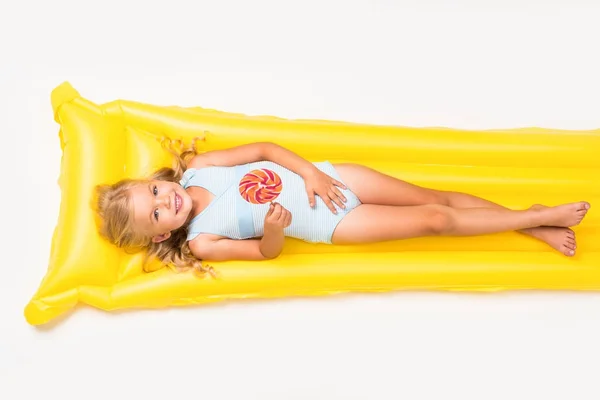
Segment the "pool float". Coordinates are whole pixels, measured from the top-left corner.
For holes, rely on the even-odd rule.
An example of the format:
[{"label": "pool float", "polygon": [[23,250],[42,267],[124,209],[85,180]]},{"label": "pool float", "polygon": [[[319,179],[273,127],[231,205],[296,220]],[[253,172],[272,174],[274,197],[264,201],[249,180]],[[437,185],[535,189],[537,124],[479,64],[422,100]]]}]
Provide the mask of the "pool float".
[{"label": "pool float", "polygon": [[[62,151],[60,177],[61,203],[46,273],[23,311],[27,322],[34,325],[46,323],[82,304],[106,310],[195,305],[227,300],[328,295],[352,292],[380,292],[406,290],[468,291],[531,290],[600,290],[600,141],[600,130],[566,130],[535,128],[472,130],[431,127],[405,127],[318,120],[293,120],[271,116],[252,116],[198,107],[161,106],[119,99],[100,105],[84,98],[66,81],[53,89],[51,99]],[[311,161],[356,162],[425,187],[471,193],[512,208],[525,208],[538,201],[547,205],[586,200],[593,205],[583,223],[575,228],[578,240],[577,256],[568,258],[535,239],[513,232],[473,237],[431,237],[363,245],[337,246],[287,239],[281,256],[267,261],[208,262],[218,273],[218,278],[200,278],[193,273],[181,273],[157,265],[149,273],[142,269],[142,253],[129,254],[104,241],[97,233],[95,216],[91,207],[94,185],[131,177],[142,177],[161,167],[171,165],[172,159],[162,144],[167,140],[187,144],[198,137],[201,151],[216,150],[258,141],[274,141]],[[276,186],[266,190],[267,199],[278,195]],[[248,201],[265,201],[252,193]]]}]

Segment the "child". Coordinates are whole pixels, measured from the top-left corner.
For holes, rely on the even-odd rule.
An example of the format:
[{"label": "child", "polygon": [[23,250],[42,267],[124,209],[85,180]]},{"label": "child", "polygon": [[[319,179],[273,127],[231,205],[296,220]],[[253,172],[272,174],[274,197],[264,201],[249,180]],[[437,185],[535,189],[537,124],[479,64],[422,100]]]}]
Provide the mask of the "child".
[{"label": "child", "polygon": [[[480,235],[515,230],[543,241],[566,256],[574,256],[576,247],[575,234],[568,227],[580,224],[591,204],[582,201],[553,207],[535,205],[526,210],[513,211],[491,202],[468,194],[423,188],[394,178],[358,164],[332,164],[328,161],[312,163],[274,143],[262,142],[198,154],[194,148],[176,155],[176,168],[162,168],[146,180],[124,180],[114,184],[97,186],[98,212],[102,222],[100,233],[118,247],[146,249],[148,256],[180,268],[193,267],[200,272],[213,272],[203,266],[201,260],[260,260],[276,258],[280,253],[286,236],[316,243],[343,244],[367,243],[435,235],[459,236]],[[245,174],[258,169],[267,169],[281,179],[282,189],[275,202],[268,204],[252,204],[242,198],[238,184]]]}]

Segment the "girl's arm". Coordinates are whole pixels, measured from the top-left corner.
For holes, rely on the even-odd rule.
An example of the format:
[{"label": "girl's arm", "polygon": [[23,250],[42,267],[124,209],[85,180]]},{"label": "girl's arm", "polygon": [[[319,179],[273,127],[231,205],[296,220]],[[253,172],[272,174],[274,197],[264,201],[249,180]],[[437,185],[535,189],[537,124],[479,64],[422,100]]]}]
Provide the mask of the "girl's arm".
[{"label": "girl's arm", "polygon": [[196,156],[192,159],[189,165],[190,168],[199,168],[209,166],[232,166],[261,161],[271,161],[281,165],[286,168],[305,178],[311,174],[318,170],[312,163],[299,156],[293,152],[281,146],[271,142],[257,142],[220,150],[210,151]]},{"label": "girl's arm", "polygon": [[264,235],[259,239],[247,239],[241,240],[224,238],[215,240],[199,238],[190,241],[189,245],[193,255],[197,258],[204,260],[217,261],[244,260],[258,261],[277,258],[283,249],[285,238],[283,229],[265,229]]},{"label": "girl's arm", "polygon": [[276,258],[281,253],[283,246],[284,238],[283,231],[279,234],[266,233],[261,239],[249,239],[239,240],[226,238],[215,240],[207,240],[190,241],[190,248],[195,257],[203,260],[216,261],[247,260],[254,261],[258,261]]}]

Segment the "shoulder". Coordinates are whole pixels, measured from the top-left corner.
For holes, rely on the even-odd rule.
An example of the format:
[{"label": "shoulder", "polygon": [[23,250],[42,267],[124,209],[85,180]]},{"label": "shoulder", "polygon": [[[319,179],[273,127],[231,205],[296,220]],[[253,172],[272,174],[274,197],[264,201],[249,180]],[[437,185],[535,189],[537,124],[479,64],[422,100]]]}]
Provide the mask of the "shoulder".
[{"label": "shoulder", "polygon": [[188,242],[189,247],[195,257],[202,259],[206,258],[206,251],[212,246],[213,242],[226,238],[219,235],[204,233],[200,233],[193,239]]},{"label": "shoulder", "polygon": [[182,176],[181,181],[183,186],[191,179],[201,170],[205,170],[208,168],[213,166],[207,158],[203,155],[196,155],[187,163],[185,171],[184,170]]},{"label": "shoulder", "polygon": [[212,164],[209,156],[205,154],[201,154],[199,155],[195,155],[190,161],[187,165],[188,170],[191,169],[198,169],[205,168],[211,166],[212,166]]}]

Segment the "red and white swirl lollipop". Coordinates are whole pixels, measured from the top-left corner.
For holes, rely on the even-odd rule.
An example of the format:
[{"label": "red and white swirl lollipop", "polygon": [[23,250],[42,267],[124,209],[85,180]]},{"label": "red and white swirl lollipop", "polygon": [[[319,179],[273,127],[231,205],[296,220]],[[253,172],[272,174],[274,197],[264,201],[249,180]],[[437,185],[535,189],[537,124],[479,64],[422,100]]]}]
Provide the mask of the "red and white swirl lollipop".
[{"label": "red and white swirl lollipop", "polygon": [[241,196],[250,203],[255,204],[265,204],[273,201],[280,195],[282,188],[282,181],[278,174],[271,170],[263,168],[250,171],[239,181],[239,191]]}]

